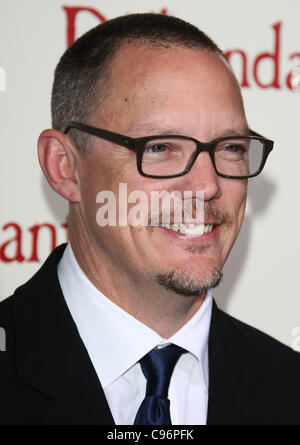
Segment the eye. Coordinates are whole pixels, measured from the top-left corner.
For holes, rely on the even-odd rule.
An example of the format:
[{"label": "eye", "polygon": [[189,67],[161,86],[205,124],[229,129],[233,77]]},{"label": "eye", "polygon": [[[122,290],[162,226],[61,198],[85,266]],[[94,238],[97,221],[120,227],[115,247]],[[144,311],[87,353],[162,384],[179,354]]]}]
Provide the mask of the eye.
[{"label": "eye", "polygon": [[248,153],[249,149],[249,141],[247,140],[225,140],[220,142],[219,142],[216,148],[216,155],[221,156],[235,156],[235,157],[239,156],[243,157]]},{"label": "eye", "polygon": [[144,148],[143,157],[143,162],[160,162],[175,161],[184,158],[186,150],[186,145],[183,140],[171,139],[154,139],[147,142]]},{"label": "eye", "polygon": [[225,146],[224,147],[223,149],[228,152],[234,153],[245,152],[246,150],[246,146],[241,144],[229,144]]},{"label": "eye", "polygon": [[145,147],[145,151],[149,153],[161,153],[166,151],[167,150],[167,146],[164,144],[154,144],[147,147]]}]

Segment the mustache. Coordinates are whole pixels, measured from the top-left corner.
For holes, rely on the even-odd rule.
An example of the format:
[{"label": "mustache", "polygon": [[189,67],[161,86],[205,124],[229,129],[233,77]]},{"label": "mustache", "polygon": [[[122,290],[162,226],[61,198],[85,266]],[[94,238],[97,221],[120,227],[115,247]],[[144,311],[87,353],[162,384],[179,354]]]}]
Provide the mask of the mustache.
[{"label": "mustache", "polygon": [[204,213],[205,221],[209,221],[211,224],[216,225],[220,224],[231,225],[233,222],[233,218],[226,212],[221,211],[210,204],[206,204],[204,208]]},{"label": "mustache", "polygon": [[[230,226],[233,222],[233,217],[227,212],[222,211],[217,208],[211,203],[207,202],[208,203],[204,203],[204,207],[199,219],[199,210],[194,202],[189,213],[189,216],[201,223],[205,222],[214,225],[219,225],[221,224]],[[160,211],[159,215],[155,220],[155,225],[153,223],[152,215],[148,217],[148,226],[159,225],[168,221],[170,225],[177,223],[179,216],[175,209],[168,211]],[[184,212],[181,212],[181,220],[183,224],[185,222],[186,216]],[[186,221],[187,223],[190,221]]]}]

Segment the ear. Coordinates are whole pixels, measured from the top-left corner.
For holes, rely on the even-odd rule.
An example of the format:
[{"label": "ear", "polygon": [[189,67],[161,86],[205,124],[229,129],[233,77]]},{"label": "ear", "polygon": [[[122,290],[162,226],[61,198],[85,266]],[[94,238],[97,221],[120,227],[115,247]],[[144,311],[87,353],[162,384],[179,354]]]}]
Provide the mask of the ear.
[{"label": "ear", "polygon": [[80,201],[80,187],[77,170],[77,164],[74,152],[74,148],[70,145],[69,138],[65,135],[56,130],[48,129],[42,132],[38,140],[38,152],[39,162],[45,176],[50,186],[59,194],[70,202],[75,203]]}]

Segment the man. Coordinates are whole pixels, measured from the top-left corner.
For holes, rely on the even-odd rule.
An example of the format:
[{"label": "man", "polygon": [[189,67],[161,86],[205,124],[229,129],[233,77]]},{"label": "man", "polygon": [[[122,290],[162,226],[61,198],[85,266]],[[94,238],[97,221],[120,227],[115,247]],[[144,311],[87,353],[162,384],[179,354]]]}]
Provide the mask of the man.
[{"label": "man", "polygon": [[[118,18],[96,27],[77,40],[63,55],[56,69],[52,97],[53,129],[42,131],[38,145],[40,164],[51,187],[70,202],[69,225],[70,243],[55,250],[38,273],[0,306],[0,324],[7,332],[7,351],[1,354],[1,394],[0,423],[5,424],[153,424],[300,424],[300,355],[262,333],[230,317],[218,309],[213,301],[212,289],[220,283],[224,264],[241,228],[246,202],[248,178],[259,174],[274,143],[251,132],[248,128],[239,87],[231,69],[218,47],[198,29],[180,20],[162,15],[139,14]],[[103,226],[99,220],[99,193],[106,190],[119,199],[121,184],[126,184],[128,193],[141,191],[149,200],[152,192],[180,192],[191,204],[193,217],[199,190],[204,196],[204,217],[198,212],[193,226],[189,215],[178,225],[175,220],[175,203],[171,209],[169,225],[162,221],[163,209],[159,214],[159,224],[151,225],[150,212],[146,216],[147,224],[114,224]]]}]

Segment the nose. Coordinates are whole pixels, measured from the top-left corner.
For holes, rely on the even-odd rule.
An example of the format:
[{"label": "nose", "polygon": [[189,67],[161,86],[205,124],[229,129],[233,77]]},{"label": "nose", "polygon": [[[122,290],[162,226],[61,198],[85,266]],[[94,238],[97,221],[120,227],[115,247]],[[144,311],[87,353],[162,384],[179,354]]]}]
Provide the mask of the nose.
[{"label": "nose", "polygon": [[201,152],[197,158],[191,169],[185,176],[189,189],[195,191],[200,191],[204,192],[204,200],[209,201],[220,196],[221,192],[220,183],[220,178],[217,174],[215,170],[209,154],[208,152]]}]

